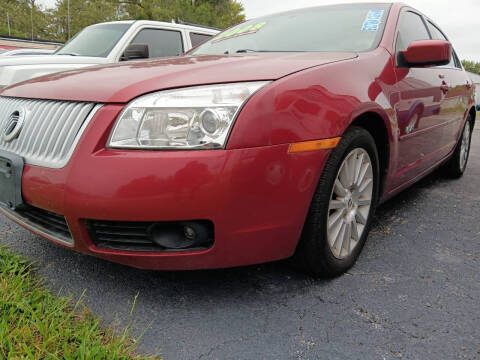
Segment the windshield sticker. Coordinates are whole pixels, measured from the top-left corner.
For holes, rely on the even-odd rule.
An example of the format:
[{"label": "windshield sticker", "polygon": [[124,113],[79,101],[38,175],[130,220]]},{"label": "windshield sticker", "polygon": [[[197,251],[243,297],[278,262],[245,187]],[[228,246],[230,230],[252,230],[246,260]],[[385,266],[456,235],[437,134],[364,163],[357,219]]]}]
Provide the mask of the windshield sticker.
[{"label": "windshield sticker", "polygon": [[212,44],[221,41],[232,38],[256,33],[257,32],[267,24],[267,22],[260,22],[262,23],[248,25],[246,26],[241,26],[222,33],[218,36],[212,40]]},{"label": "windshield sticker", "polygon": [[362,26],[362,31],[370,31],[374,32],[378,31],[383,17],[384,11],[385,10],[370,10],[368,13],[366,18]]}]

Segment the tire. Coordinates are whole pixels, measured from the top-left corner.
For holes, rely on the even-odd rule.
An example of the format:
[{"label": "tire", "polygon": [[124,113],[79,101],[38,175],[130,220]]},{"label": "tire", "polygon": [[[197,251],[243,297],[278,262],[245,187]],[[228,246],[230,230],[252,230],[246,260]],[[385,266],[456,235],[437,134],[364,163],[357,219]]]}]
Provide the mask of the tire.
[{"label": "tire", "polygon": [[468,164],[468,160],[470,152],[471,144],[471,140],[473,129],[473,123],[470,115],[468,115],[467,120],[465,124],[463,129],[462,134],[457,144],[454,152],[452,156],[448,161],[443,167],[443,171],[445,175],[451,178],[457,179],[463,176]]},{"label": "tire", "polygon": [[[369,132],[359,127],[351,127],[346,131],[339,144],[332,152],[327,161],[315,192],[296,252],[292,259],[295,266],[300,268],[317,277],[334,277],[340,275],[352,267],[359,255],[366,241],[378,199],[379,179],[379,159],[375,141]],[[354,194],[359,194],[361,189],[354,190],[358,185],[352,184],[351,193],[343,198],[338,196],[338,189],[336,185],[336,180],[346,173],[348,166],[343,164],[348,162],[351,168],[355,168],[355,176],[360,166],[359,179],[369,160],[371,170],[366,169],[363,185],[367,183],[367,173],[371,175],[371,201],[367,213],[364,206],[360,207],[359,203],[369,201],[358,197],[353,201]],[[335,209],[341,202],[345,215],[339,224],[333,223],[339,213],[342,217],[342,209]],[[358,204],[357,213],[363,212],[362,218],[364,225],[357,224],[357,217],[354,206]],[[345,227],[343,239],[340,235],[342,231],[335,237],[337,226]],[[356,241],[354,234],[354,226],[357,231]],[[361,235],[358,234],[360,226],[362,226]],[[364,191],[364,194],[370,192],[370,188]],[[343,242],[339,247],[339,241]],[[333,225],[329,227],[328,222]],[[348,180],[341,180],[348,183]]]}]

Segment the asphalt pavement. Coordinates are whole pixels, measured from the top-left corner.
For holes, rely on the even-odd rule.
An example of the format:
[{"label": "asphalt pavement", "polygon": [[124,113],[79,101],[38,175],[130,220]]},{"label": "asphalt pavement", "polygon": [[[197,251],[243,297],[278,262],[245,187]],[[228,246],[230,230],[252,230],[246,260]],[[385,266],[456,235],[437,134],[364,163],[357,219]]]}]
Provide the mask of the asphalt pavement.
[{"label": "asphalt pavement", "polygon": [[[0,242],[37,262],[38,271],[52,290],[61,294],[72,294],[76,299],[85,291],[85,303],[108,325],[124,326],[131,324],[135,335],[143,334],[138,350],[143,353],[161,355],[167,359],[480,359],[480,126],[476,127],[468,171],[461,180],[451,180],[434,173],[378,209],[374,227],[357,265],[342,277],[332,280],[315,280],[291,269],[282,262],[236,269],[194,272],[161,272],[141,271],[78,254],[54,245],[0,217]],[[130,312],[134,298],[139,295],[132,317]]]}]

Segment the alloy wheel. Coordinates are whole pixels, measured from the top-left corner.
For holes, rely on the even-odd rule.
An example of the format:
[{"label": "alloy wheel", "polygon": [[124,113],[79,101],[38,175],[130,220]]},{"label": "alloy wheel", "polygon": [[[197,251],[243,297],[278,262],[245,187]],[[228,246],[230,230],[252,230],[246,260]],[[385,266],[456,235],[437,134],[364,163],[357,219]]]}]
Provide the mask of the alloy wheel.
[{"label": "alloy wheel", "polygon": [[356,148],[347,155],[339,169],[330,198],[327,225],[328,243],[333,254],[338,259],[343,259],[351,255],[359,243],[363,233],[366,227],[371,208],[373,193],[373,169],[370,157],[366,150],[360,148]]},{"label": "alloy wheel", "polygon": [[470,124],[471,123],[467,122],[464,129],[461,142],[460,157],[460,166],[462,171],[464,171],[466,167],[468,159],[470,147],[471,139],[471,133]]}]

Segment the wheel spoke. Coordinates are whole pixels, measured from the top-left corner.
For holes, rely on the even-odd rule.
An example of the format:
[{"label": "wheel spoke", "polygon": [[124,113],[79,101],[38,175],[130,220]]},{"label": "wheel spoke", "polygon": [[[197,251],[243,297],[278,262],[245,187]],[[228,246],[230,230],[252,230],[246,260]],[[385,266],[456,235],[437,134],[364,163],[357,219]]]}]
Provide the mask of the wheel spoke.
[{"label": "wheel spoke", "polygon": [[369,169],[370,165],[368,162],[366,165],[365,163],[362,167],[360,174],[356,183],[356,184],[359,188],[363,182],[364,182],[366,174]]},{"label": "wheel spoke", "polygon": [[348,161],[348,159],[346,159],[341,168],[340,173],[338,178],[344,187],[344,188],[348,188],[351,186],[350,181],[350,177],[351,177],[350,173],[350,169]]},{"label": "wheel spoke", "polygon": [[335,213],[330,216],[328,226],[330,230],[343,216],[345,212],[345,209],[342,209],[335,212]]},{"label": "wheel spoke", "polygon": [[367,222],[365,218],[361,212],[359,211],[357,211],[355,215],[356,220],[361,224],[364,225],[366,225],[366,221]]},{"label": "wheel spoke", "polygon": [[343,201],[335,200],[331,200],[329,204],[329,209],[332,210],[339,209],[343,209],[345,207],[345,203]]},{"label": "wheel spoke", "polygon": [[354,184],[356,169],[357,154],[355,153],[353,153],[348,159],[347,161],[349,170],[348,183],[348,187],[350,187]]},{"label": "wheel spoke", "polygon": [[351,253],[350,252],[351,236],[351,223],[347,223],[343,239],[342,246],[341,248],[345,249],[347,254]]},{"label": "wheel spoke", "polygon": [[358,204],[360,206],[367,206],[371,205],[371,200],[367,199],[359,199]]},{"label": "wheel spoke", "polygon": [[358,228],[357,224],[355,220],[353,220],[352,223],[352,236],[355,241],[358,241],[359,239]]},{"label": "wheel spoke", "polygon": [[334,191],[337,196],[344,197],[347,195],[347,192],[345,188],[341,182],[340,181],[338,177],[335,182],[334,189]]},{"label": "wheel spoke", "polygon": [[342,221],[338,223],[336,227],[330,232],[329,233],[329,238],[328,236],[330,246],[333,248],[338,239],[339,235],[340,234],[342,229],[344,226],[344,222],[342,219]]},{"label": "wheel spoke", "polygon": [[343,243],[343,239],[345,232],[345,222],[342,221],[341,225],[339,229],[339,230],[334,238],[335,240],[333,244],[333,250],[337,249],[339,250],[337,255],[340,255],[341,253],[341,247],[338,246],[339,241],[342,241]]},{"label": "wheel spoke", "polygon": [[364,193],[372,182],[374,180],[370,179],[366,179],[360,187],[359,189],[359,193],[362,194]]},{"label": "wheel spoke", "polygon": [[355,169],[354,184],[358,184],[358,182],[362,168],[363,163],[365,155],[362,152],[359,157],[357,159]]}]

